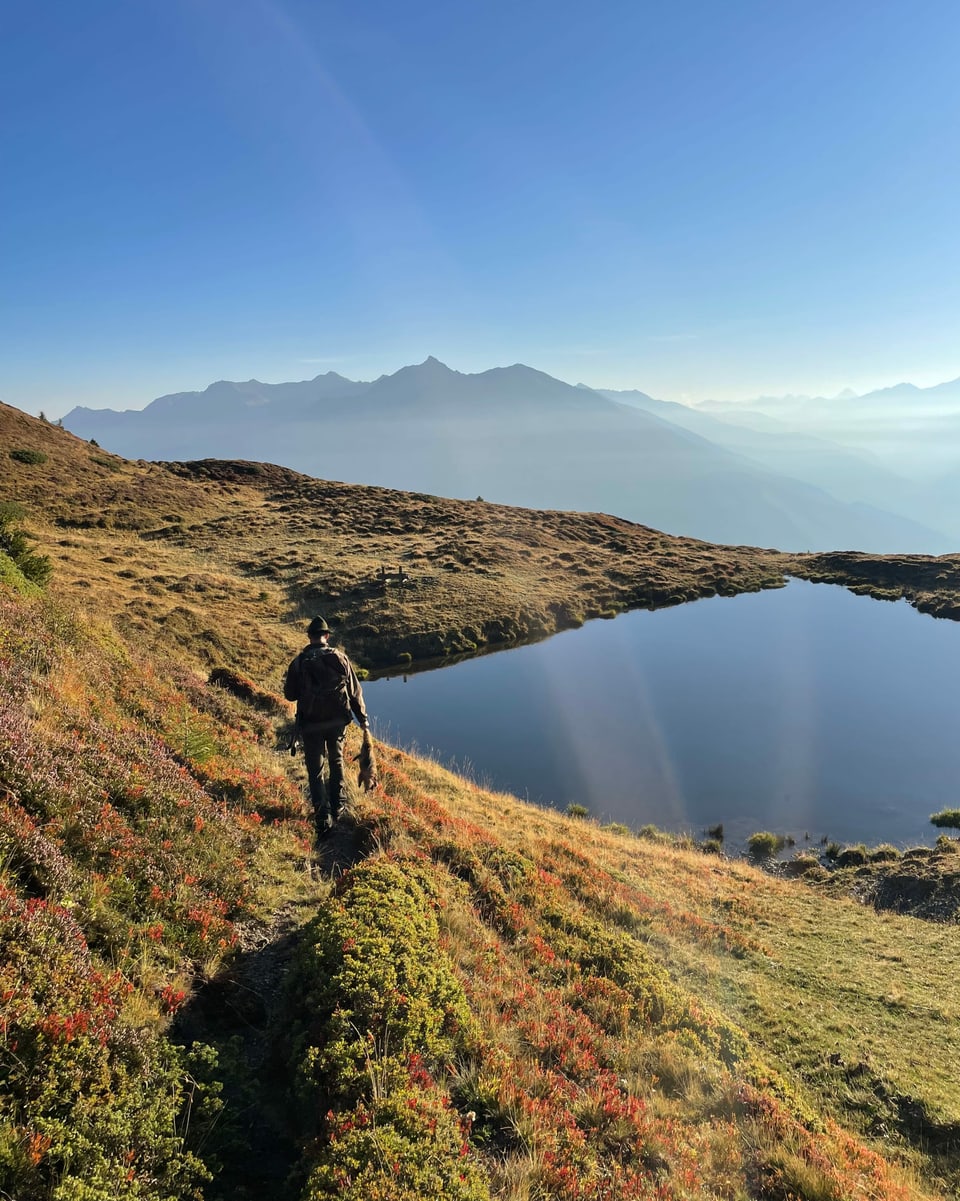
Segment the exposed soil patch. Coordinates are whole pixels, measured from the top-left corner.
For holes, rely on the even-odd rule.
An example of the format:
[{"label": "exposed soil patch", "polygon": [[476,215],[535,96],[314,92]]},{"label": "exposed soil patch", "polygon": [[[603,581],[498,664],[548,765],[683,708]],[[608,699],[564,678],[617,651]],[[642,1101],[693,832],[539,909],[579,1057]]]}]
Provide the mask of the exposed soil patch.
[{"label": "exposed soil patch", "polygon": [[929,921],[952,923],[960,922],[960,841],[948,840],[936,848],[917,847],[894,860],[808,873],[803,878],[810,884],[834,895],[848,895],[878,910],[895,912]]}]

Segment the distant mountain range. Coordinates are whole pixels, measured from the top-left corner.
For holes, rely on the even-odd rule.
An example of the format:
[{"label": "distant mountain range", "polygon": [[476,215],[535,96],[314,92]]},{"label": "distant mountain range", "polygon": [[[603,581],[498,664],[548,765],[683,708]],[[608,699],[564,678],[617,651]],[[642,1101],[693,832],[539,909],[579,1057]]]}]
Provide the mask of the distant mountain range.
[{"label": "distant mountain range", "polygon": [[756,409],[770,411],[798,411],[805,412],[820,411],[833,418],[842,418],[858,412],[875,414],[882,405],[900,406],[905,403],[915,407],[930,408],[946,405],[955,411],[960,401],[960,378],[924,388],[911,383],[905,382],[860,394],[848,388],[831,397],[788,394],[783,396],[764,396],[745,401],[724,401],[708,400],[697,403],[696,407],[711,410]]},{"label": "distant mountain range", "polygon": [[847,391],[834,398],[797,396],[765,397],[741,403],[704,401],[696,409],[730,424],[771,432],[792,433],[800,432],[827,438],[850,449],[867,453],[901,474],[921,482],[933,481],[942,474],[960,469],[960,378],[924,388],[906,382],[860,395]]},{"label": "distant mountain range", "polygon": [[[433,358],[370,382],[352,381],[332,371],[307,381],[276,384],[219,381],[203,391],[162,396],[140,411],[74,409],[62,419],[69,430],[130,458],[180,460],[214,457],[276,462],[319,477],[534,507],[608,512],[674,533],[720,542],[773,546],[787,550],[851,549],[943,553],[960,544],[960,527],[923,520],[913,486],[867,454],[797,432],[762,410],[732,411],[721,405],[692,409],[634,392],[623,393],[573,386],[521,364],[474,374],[457,373]],[[771,428],[750,428],[751,413]]]}]

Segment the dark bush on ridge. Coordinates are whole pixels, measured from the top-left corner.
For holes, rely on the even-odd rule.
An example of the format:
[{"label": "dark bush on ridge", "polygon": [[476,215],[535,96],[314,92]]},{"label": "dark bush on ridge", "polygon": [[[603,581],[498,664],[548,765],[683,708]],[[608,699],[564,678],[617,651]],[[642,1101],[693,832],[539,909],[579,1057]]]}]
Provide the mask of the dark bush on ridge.
[{"label": "dark bush on ridge", "polygon": [[10,458],[28,465],[40,465],[46,462],[48,458],[47,454],[41,451],[25,448],[14,448],[9,451]]}]

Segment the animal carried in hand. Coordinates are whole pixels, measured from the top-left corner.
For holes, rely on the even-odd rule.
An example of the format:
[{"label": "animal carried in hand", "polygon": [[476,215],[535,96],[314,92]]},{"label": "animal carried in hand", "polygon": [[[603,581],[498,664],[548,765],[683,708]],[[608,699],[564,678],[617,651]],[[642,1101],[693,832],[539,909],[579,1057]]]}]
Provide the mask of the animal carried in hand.
[{"label": "animal carried in hand", "polygon": [[373,742],[369,731],[365,730],[360,751],[354,760],[359,763],[358,780],[358,785],[368,792],[376,788],[378,784],[377,765]]}]

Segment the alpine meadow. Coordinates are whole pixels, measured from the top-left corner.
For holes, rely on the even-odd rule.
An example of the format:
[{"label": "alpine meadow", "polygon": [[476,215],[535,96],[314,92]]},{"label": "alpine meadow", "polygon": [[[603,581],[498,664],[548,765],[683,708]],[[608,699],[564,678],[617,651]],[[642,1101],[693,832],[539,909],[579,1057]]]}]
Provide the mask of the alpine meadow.
[{"label": "alpine meadow", "polygon": [[[933,1198],[960,1185],[959,985],[956,977],[959,845],[951,836],[916,851],[838,849],[831,869],[806,852],[774,869],[719,854],[716,842],[598,823],[491,792],[427,759],[380,743],[378,788],[364,794],[351,779],[347,817],[317,853],[302,793],[302,766],[278,748],[290,711],[276,691],[306,614],[320,608],[341,626],[362,669],[501,646],[618,610],[779,586],[786,573],[823,577],[956,613],[958,558],[798,556],[691,541],[601,515],[537,512],[322,481],[253,462],[144,463],[125,460],[5,405],[0,425],[5,455],[0,651],[0,798],[3,804],[0,1190],[19,1201],[117,1198],[504,1198]],[[411,586],[381,585],[381,562],[406,563]]]}]

